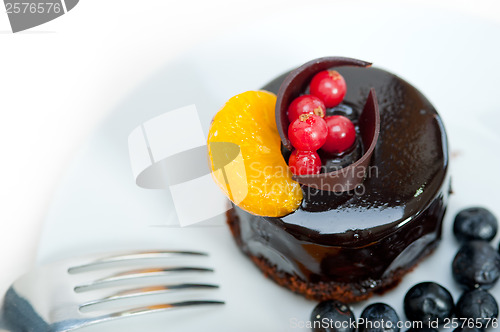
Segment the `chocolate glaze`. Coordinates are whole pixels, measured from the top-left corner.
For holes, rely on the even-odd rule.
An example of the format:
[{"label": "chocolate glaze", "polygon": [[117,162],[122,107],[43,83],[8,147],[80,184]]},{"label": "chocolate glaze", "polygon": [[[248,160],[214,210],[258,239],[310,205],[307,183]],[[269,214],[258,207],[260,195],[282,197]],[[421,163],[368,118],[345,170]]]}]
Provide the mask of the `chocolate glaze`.
[{"label": "chocolate glaze", "polygon": [[[239,245],[268,274],[279,283],[307,296],[315,299],[336,298],[348,301],[358,301],[366,298],[372,293],[393,285],[439,242],[441,231],[441,224],[449,196],[450,184],[448,173],[448,152],[446,135],[441,119],[429,101],[417,90],[402,79],[381,69],[369,68],[342,67],[337,69],[347,81],[346,103],[356,109],[362,109],[369,91],[373,87],[377,93],[380,108],[381,130],[370,164],[378,168],[363,183],[364,191],[338,193],[322,191],[303,186],[304,200],[298,210],[282,218],[259,217],[246,212],[237,207],[229,213],[229,223]],[[265,85],[264,89],[276,93],[286,74]]]}]

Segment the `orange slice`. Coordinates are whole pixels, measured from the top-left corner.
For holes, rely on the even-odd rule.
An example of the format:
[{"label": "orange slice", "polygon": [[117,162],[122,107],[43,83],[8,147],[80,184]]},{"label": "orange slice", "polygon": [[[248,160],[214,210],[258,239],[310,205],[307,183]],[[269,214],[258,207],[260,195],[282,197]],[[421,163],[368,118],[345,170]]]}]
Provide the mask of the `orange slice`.
[{"label": "orange slice", "polygon": [[276,95],[266,91],[249,91],[232,97],[216,115],[211,125],[208,136],[208,152],[214,180],[227,196],[232,201],[241,208],[253,214],[261,216],[280,217],[295,211],[301,203],[303,197],[300,185],[292,179],[292,175],[281,153],[281,142],[275,122],[275,113]]}]

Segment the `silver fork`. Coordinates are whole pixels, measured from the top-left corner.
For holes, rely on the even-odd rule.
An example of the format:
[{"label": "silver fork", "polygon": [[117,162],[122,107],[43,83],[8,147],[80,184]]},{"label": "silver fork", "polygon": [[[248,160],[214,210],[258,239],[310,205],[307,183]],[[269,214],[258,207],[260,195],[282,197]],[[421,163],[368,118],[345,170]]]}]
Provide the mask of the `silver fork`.
[{"label": "silver fork", "polygon": [[[166,260],[182,259],[184,263],[187,257],[206,259],[207,253],[188,251],[144,251],[130,253],[116,254],[103,258],[89,257],[64,261],[41,267],[31,271],[14,282],[7,292],[3,304],[3,320],[7,330],[0,331],[25,332],[58,332],[71,331],[87,326],[118,319],[152,313],[168,311],[178,308],[208,305],[222,305],[224,301],[202,298],[195,298],[187,300],[164,302],[113,311],[105,306],[111,304],[122,304],[128,300],[136,300],[148,301],[159,295],[191,290],[202,291],[218,289],[218,285],[211,283],[184,282],[188,275],[208,274],[215,271],[205,266],[175,264],[157,265]],[[108,271],[132,264],[137,268],[114,273]],[[159,283],[157,279],[182,278],[182,282]],[[137,284],[147,283],[156,282],[152,285],[137,287]],[[136,267],[147,264],[157,264],[152,267]],[[124,287],[121,291],[115,288]]]}]

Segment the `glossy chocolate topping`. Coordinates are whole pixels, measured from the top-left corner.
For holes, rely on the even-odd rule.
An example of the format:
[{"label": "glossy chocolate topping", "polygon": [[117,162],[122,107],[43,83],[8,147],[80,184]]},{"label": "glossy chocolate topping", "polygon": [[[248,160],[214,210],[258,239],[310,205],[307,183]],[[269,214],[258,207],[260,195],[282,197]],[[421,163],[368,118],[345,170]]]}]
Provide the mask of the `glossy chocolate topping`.
[{"label": "glossy chocolate topping", "polygon": [[[329,192],[303,186],[304,200],[298,210],[282,218],[271,218],[254,216],[236,207],[230,219],[237,224],[238,232],[237,242],[248,255],[264,260],[279,271],[299,278],[307,283],[331,282],[352,284],[360,292],[369,293],[390,282],[396,272],[410,268],[439,241],[442,221],[449,195],[448,158],[447,139],[441,119],[429,101],[417,90],[399,77],[378,68],[341,67],[335,69],[343,75],[347,83],[347,92],[343,106],[350,110],[348,116],[355,119],[359,117],[371,87],[377,92],[380,112],[380,135],[375,147],[367,177],[360,187],[345,193]],[[285,73],[263,88],[276,93],[285,78]]]},{"label": "glossy chocolate topping", "polygon": [[[283,222],[291,233],[319,242],[341,241],[345,245],[349,243],[359,246],[372,241],[374,233],[369,229],[376,228],[378,236],[388,233],[403,222],[425,208],[439,193],[447,172],[448,162],[447,140],[441,119],[433,107],[422,94],[409,84],[396,76],[380,69],[370,68],[341,67],[337,69],[347,81],[347,92],[345,100],[355,108],[361,111],[371,86],[377,91],[379,98],[381,125],[380,136],[372,158],[370,175],[363,184],[366,193],[359,195],[353,192],[340,194],[304,188],[305,198],[301,207],[295,212],[282,218],[268,218],[276,223]],[[263,88],[272,88],[276,86],[276,81]]]}]

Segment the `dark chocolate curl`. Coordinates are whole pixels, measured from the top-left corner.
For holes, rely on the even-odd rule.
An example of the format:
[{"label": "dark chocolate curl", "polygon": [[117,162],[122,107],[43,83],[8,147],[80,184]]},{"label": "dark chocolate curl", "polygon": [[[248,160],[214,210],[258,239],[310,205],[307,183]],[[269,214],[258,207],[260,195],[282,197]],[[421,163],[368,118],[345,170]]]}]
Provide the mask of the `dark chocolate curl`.
[{"label": "dark chocolate curl", "polygon": [[300,95],[304,91],[314,75],[319,72],[334,67],[347,66],[370,67],[371,63],[355,59],[340,57],[323,57],[308,62],[291,72],[285,79],[281,85],[277,95],[276,112],[276,123],[283,145],[292,152],[293,148],[288,138],[288,132],[289,122],[287,114],[288,108],[292,101]]},{"label": "dark chocolate curl", "polygon": [[[358,121],[362,141],[366,150],[360,159],[348,166],[339,170],[332,172],[310,175],[294,175],[293,178],[301,184],[318,189],[326,191],[339,192],[351,191],[363,182],[373,154],[380,132],[380,115],[375,90],[372,88],[369,93],[366,103]],[[287,136],[288,121],[287,110],[288,106],[294,98],[298,97],[315,74],[320,71],[335,67],[348,65],[366,67],[371,65],[370,63],[349,58],[329,57],[314,60],[305,64],[292,72],[288,75],[279,89],[276,107],[276,121],[278,129],[283,145],[290,150],[293,149]]]}]

